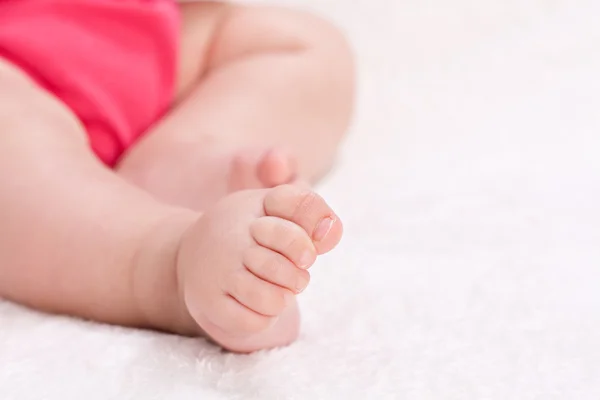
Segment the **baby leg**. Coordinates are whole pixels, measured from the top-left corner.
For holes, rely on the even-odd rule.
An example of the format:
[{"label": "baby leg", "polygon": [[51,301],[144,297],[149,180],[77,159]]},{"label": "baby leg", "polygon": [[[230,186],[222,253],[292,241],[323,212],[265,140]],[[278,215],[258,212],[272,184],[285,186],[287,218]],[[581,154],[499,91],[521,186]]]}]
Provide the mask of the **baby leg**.
[{"label": "baby leg", "polygon": [[[161,204],[143,191],[127,183],[103,166],[89,150],[84,132],[73,114],[53,97],[41,90],[17,69],[0,61],[0,202],[0,296],[21,303],[49,312],[62,313],[116,324],[164,329],[185,333],[192,333],[192,321],[179,299],[173,264],[181,235],[199,218],[195,213]],[[161,246],[148,243],[158,225],[165,229]],[[139,265],[141,259],[154,261]]]},{"label": "baby leg", "polygon": [[294,297],[308,282],[308,269],[317,256],[331,250],[341,238],[341,224],[331,209],[315,193],[288,186],[267,190],[243,191],[225,198],[210,212],[202,216],[188,210],[160,203],[147,193],[127,183],[102,165],[91,153],[80,125],[70,111],[11,66],[0,62],[0,171],[0,296],[44,311],[68,314],[115,324],[160,329],[189,335],[206,334],[228,349],[246,352],[288,344],[297,337],[299,317]]},{"label": "baby leg", "polygon": [[278,9],[229,5],[209,2],[181,4],[183,20],[178,95],[173,111],[136,145],[123,160],[118,169],[123,176],[164,200],[200,210],[227,193],[238,189],[276,186],[297,177],[302,180],[314,181],[332,165],[337,146],[348,126],[353,103],[353,66],[350,51],[342,35],[328,23],[307,14]]}]

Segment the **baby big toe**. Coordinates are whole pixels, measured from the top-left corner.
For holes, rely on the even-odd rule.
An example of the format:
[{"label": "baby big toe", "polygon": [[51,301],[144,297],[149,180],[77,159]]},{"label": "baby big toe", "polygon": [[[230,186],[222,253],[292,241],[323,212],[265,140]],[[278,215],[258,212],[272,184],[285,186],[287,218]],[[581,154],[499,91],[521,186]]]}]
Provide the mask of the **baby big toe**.
[{"label": "baby big toe", "polygon": [[276,149],[271,149],[264,154],[258,165],[257,172],[259,180],[263,183],[264,187],[270,188],[289,183],[295,179],[297,170],[296,161],[291,156],[280,150]]},{"label": "baby big toe", "polygon": [[333,211],[321,197],[313,191],[293,185],[286,185],[271,189],[265,198],[264,206],[266,214],[270,216],[277,217],[290,221],[302,227],[313,242],[318,254],[323,254],[333,249],[339,242],[341,238],[343,229],[341,221]]}]

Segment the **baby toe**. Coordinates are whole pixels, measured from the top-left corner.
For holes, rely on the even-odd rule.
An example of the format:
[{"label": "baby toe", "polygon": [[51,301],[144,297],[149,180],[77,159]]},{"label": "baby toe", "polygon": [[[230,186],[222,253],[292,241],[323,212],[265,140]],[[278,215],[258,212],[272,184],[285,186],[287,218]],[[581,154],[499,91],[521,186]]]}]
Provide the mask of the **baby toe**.
[{"label": "baby toe", "polygon": [[343,228],[341,221],[334,212],[320,196],[313,191],[302,187],[291,185],[286,185],[271,189],[265,198],[264,207],[267,215],[281,218],[292,222],[302,227],[312,240],[319,254],[325,253],[333,249],[339,242],[342,236]]},{"label": "baby toe", "polygon": [[297,168],[295,159],[281,150],[277,149],[273,149],[266,152],[258,164],[257,172],[259,180],[263,183],[264,187],[273,187],[292,182],[296,177]]},{"label": "baby toe", "polygon": [[310,274],[306,271],[298,268],[287,258],[282,255],[262,246],[255,246],[250,248],[245,252],[243,262],[247,269],[259,278],[271,283],[285,288],[297,294],[305,290],[309,283],[310,279]]},{"label": "baby toe", "polygon": [[276,252],[284,256],[298,267],[302,269],[308,269],[316,260],[317,253],[311,239],[301,227],[291,221],[280,218],[267,216],[259,218],[252,223],[251,228],[251,233],[255,241],[262,246],[274,252]]},{"label": "baby toe", "polygon": [[292,300],[293,295],[289,290],[262,280],[247,270],[241,270],[233,275],[226,290],[228,295],[250,310],[261,315],[269,317],[275,317],[279,315]]},{"label": "baby toe", "polygon": [[207,333],[215,340],[224,346],[223,339],[229,339],[233,337],[242,337],[246,335],[253,335],[267,330],[273,326],[277,321],[278,317],[267,316],[256,312],[252,310],[231,295],[229,295],[224,298],[219,307],[215,307],[211,321],[215,321],[210,326],[206,326]]}]

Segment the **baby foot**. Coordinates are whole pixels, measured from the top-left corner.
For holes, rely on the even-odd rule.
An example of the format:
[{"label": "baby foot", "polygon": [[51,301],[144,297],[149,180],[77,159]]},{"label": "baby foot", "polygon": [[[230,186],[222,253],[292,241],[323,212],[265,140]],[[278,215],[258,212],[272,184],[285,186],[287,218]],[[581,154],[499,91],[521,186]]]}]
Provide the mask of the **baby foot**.
[{"label": "baby foot", "polygon": [[297,178],[297,168],[295,160],[289,155],[280,149],[271,149],[266,151],[254,150],[248,150],[242,151],[233,157],[232,162],[230,176],[230,192],[248,189],[271,188],[281,185],[292,183]]},{"label": "baby foot", "polygon": [[233,194],[220,201],[215,208],[207,213],[185,235],[180,247],[177,267],[181,294],[190,314],[204,332],[220,345],[232,351],[245,352],[286,345],[295,340],[299,329],[299,318],[295,296],[307,287],[310,277],[308,271],[318,256],[332,250],[339,242],[342,232],[342,223],[321,197],[312,192],[288,184],[273,189],[244,191]]}]

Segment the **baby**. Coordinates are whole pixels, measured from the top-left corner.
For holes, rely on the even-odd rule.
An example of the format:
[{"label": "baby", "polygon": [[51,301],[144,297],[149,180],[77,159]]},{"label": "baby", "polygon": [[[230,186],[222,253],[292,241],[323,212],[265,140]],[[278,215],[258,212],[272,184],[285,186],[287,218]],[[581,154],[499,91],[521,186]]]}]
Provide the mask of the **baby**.
[{"label": "baby", "polygon": [[299,334],[299,315],[295,296],[305,290],[316,257],[333,249],[342,236],[341,221],[322,199],[300,182],[313,182],[329,169],[337,146],[347,128],[352,111],[354,72],[350,50],[342,35],[327,23],[311,15],[279,9],[208,2],[178,4],[175,0],[0,0],[0,296],[38,309],[110,323],[168,331],[184,335],[205,335],[230,351],[247,352],[290,344]]}]

